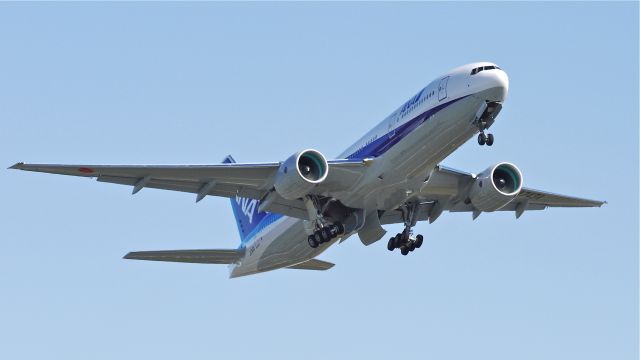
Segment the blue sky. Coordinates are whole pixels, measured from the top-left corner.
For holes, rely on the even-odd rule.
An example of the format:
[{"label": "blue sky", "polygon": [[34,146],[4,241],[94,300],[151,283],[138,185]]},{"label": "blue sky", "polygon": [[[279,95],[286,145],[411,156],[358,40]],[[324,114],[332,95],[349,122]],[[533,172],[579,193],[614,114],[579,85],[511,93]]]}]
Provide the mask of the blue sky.
[{"label": "blue sky", "polygon": [[424,247],[407,257],[386,251],[384,241],[365,248],[356,237],[327,251],[321,258],[338,264],[329,272],[279,271],[228,281],[226,267],[125,261],[120,257],[133,250],[237,247],[239,239],[227,199],[208,198],[196,205],[192,195],[146,189],[132,197],[130,188],[82,179],[0,170],[0,214],[0,358],[98,359],[304,358],[436,359],[638,359],[638,3],[319,3],[0,4],[0,163],[9,166],[18,161],[65,163],[215,163],[230,153],[239,161],[275,161],[308,146],[334,157],[432,79],[458,65],[485,60],[496,62],[510,75],[510,94],[492,132],[497,136],[494,147],[479,147],[472,139],[443,163],[475,173],[500,160],[517,163],[528,187],[609,201],[601,209],[558,209],[526,213],[517,222],[512,214],[483,214],[474,222],[469,214],[444,214],[436,223],[416,226],[426,238]]}]

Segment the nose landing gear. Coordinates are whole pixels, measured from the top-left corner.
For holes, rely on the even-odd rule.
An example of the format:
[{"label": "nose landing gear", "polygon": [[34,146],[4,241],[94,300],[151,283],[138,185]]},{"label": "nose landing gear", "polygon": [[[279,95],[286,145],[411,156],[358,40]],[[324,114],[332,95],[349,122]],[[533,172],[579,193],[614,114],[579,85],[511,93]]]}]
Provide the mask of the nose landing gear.
[{"label": "nose landing gear", "polygon": [[489,134],[485,134],[483,129],[478,136],[478,141],[479,145],[483,145],[492,146],[494,142],[494,135],[490,133]]},{"label": "nose landing gear", "polygon": [[481,106],[476,114],[475,119],[473,123],[478,129],[480,133],[478,136],[478,144],[483,145],[492,146],[494,142],[494,138],[493,134],[485,134],[485,130],[489,128],[494,122],[502,107],[502,104],[498,102],[486,102]]}]

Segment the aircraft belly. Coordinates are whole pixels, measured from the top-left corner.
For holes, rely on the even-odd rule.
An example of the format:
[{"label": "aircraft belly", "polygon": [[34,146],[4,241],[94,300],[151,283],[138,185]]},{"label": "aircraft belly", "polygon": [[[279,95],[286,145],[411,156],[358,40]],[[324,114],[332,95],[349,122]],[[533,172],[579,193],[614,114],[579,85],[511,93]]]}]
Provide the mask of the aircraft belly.
[{"label": "aircraft belly", "polygon": [[324,251],[336,241],[325,243],[314,249],[310,247],[307,241],[307,235],[304,229],[303,222],[298,219],[288,217],[284,217],[265,230],[264,234],[258,234],[255,240],[247,245],[247,254],[240,264],[233,269],[231,276],[234,277],[248,275],[282,268],[297,264],[312,259]]},{"label": "aircraft belly", "polygon": [[411,193],[419,190],[431,170],[444,159],[464,143],[477,132],[477,128],[472,125],[476,112],[483,101],[474,96],[469,96],[453,104],[434,115],[379,158],[376,165],[344,204],[348,206],[360,208],[370,208],[374,207],[380,210],[389,210],[395,208],[409,197]]},{"label": "aircraft belly", "polygon": [[[356,208],[368,209],[389,210],[396,208],[421,188],[428,174],[433,168],[474,135],[479,130],[472,124],[479,106],[494,93],[490,90],[465,97],[436,113],[377,159],[357,187],[344,194],[341,200],[345,205]],[[251,243],[247,245],[247,255],[243,261],[233,269],[231,277],[253,274],[294,265],[313,258],[320,254],[337,240],[321,245],[315,249],[309,246],[306,239],[307,235],[301,220],[284,217],[267,229]]]}]

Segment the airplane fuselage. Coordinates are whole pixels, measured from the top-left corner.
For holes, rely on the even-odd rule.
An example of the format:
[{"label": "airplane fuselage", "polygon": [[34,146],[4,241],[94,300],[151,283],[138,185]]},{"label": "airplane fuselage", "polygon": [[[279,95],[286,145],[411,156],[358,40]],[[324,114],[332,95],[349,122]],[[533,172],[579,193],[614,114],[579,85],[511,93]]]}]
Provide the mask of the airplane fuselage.
[{"label": "airplane fuselage", "polygon": [[[431,82],[341,154],[338,158],[358,159],[375,158],[366,174],[350,188],[340,194],[341,203],[349,207],[363,209],[391,210],[405,202],[420,190],[431,171],[450,154],[480,131],[475,122],[487,103],[504,103],[508,90],[508,78],[505,72],[491,63],[473,63],[455,69]],[[316,248],[311,247],[306,243],[307,234],[302,220],[275,214],[269,214],[261,221],[265,224],[242,245],[246,250],[240,263],[230,265],[232,278],[291,266],[316,257],[339,239],[335,239]],[[475,72],[479,68],[485,71]]]}]

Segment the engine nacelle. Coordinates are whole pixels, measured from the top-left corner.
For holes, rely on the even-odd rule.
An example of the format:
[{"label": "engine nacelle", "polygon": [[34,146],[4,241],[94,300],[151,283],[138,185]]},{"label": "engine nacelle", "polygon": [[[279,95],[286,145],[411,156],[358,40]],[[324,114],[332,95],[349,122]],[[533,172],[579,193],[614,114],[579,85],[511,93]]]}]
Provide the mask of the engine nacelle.
[{"label": "engine nacelle", "polygon": [[521,172],[514,164],[503,162],[488,168],[477,176],[469,192],[469,198],[474,207],[479,210],[489,212],[497,210],[503,207],[512,201],[518,195],[522,188],[523,181]]},{"label": "engine nacelle", "polygon": [[329,168],[328,163],[323,155],[318,151],[311,149],[307,149],[294,154],[281,164],[276,175],[274,183],[274,188],[279,195],[288,200],[300,198],[307,194],[316,185],[324,181],[327,177]]}]

